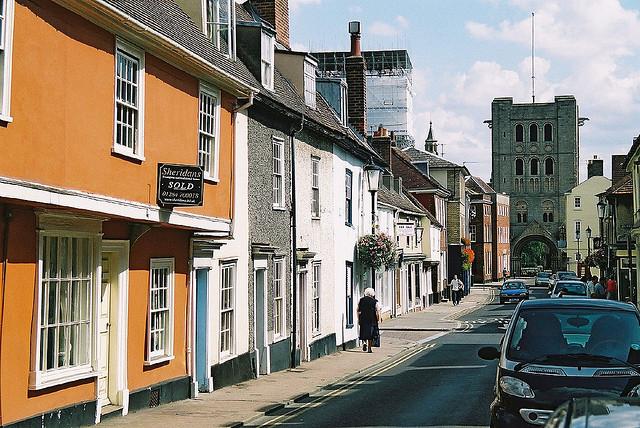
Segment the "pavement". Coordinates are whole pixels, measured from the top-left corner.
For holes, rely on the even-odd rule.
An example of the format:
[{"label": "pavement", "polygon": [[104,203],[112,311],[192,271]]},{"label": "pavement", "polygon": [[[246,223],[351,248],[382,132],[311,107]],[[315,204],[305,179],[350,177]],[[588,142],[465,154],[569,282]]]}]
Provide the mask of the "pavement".
[{"label": "pavement", "polygon": [[455,307],[450,301],[434,305],[423,310],[384,320],[380,326],[381,334],[381,346],[370,353],[364,352],[359,348],[342,351],[308,362],[304,362],[296,368],[274,373],[207,393],[200,393],[197,398],[171,403],[154,408],[141,410],[123,417],[113,417],[105,420],[99,425],[110,427],[156,427],[169,423],[172,428],[191,427],[232,427],[246,424],[307,395],[339,382],[344,379],[400,357],[416,347],[461,328],[463,324],[456,320],[493,300],[496,284],[487,284],[483,286],[474,286],[469,294]]}]

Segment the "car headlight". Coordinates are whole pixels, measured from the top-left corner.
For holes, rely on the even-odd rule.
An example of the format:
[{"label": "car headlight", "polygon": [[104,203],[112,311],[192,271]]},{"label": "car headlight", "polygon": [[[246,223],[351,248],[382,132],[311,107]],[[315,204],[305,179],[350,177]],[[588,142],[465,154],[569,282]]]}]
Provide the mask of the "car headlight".
[{"label": "car headlight", "polygon": [[627,395],[627,397],[636,397],[634,398],[640,397],[640,384],[632,388]]},{"label": "car headlight", "polygon": [[533,398],[536,396],[528,384],[521,380],[510,376],[504,376],[500,378],[499,384],[502,391],[510,395],[522,398]]}]

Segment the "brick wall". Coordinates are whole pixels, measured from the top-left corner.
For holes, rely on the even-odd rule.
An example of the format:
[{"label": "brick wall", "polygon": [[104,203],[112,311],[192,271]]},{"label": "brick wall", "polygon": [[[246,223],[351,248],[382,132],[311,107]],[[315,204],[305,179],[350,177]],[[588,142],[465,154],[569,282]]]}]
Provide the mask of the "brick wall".
[{"label": "brick wall", "polygon": [[277,33],[276,38],[278,41],[288,48],[290,47],[289,36],[289,13],[288,0],[250,0],[262,18],[271,24],[275,29]]},{"label": "brick wall", "polygon": [[348,56],[345,61],[346,80],[348,87],[348,122],[363,135],[367,136],[366,103],[366,87],[365,64],[364,58],[360,56]]}]

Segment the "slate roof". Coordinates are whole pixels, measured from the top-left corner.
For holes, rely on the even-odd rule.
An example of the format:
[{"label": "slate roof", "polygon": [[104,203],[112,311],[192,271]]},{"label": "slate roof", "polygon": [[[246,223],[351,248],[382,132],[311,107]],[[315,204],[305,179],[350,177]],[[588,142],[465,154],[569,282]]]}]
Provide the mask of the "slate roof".
[{"label": "slate roof", "polygon": [[463,166],[454,163],[439,156],[425,151],[419,150],[414,147],[409,147],[404,149],[404,151],[409,157],[413,163],[420,163],[427,162],[430,168],[461,168],[465,171],[465,175],[471,175],[465,165],[461,165]]},{"label": "slate roof", "polygon": [[493,189],[485,182],[479,177],[473,176],[469,176],[465,181],[466,187],[477,193],[482,194],[493,194],[497,192]]},{"label": "slate roof", "polygon": [[415,177],[403,177],[403,182],[406,183],[406,187],[412,190],[434,189],[438,189],[449,194],[451,192],[443,186],[436,180],[430,176],[425,174],[413,164],[411,158],[407,155],[405,151],[396,147],[392,147],[392,152],[395,156],[395,159],[404,163],[407,167],[411,168],[416,172]]},{"label": "slate roof", "polygon": [[632,174],[627,174],[622,178],[615,183],[602,194],[606,196],[609,195],[633,195],[633,187]]},{"label": "slate roof", "polygon": [[625,170],[629,162],[640,146],[640,136],[634,138],[632,145],[622,166]]},{"label": "slate roof", "polygon": [[105,2],[139,22],[147,26],[175,42],[177,44],[228,73],[252,88],[257,88],[258,82],[244,64],[240,61],[233,61],[220,52],[186,13],[172,0],[104,0]]},{"label": "slate roof", "polygon": [[379,202],[387,204],[398,208],[404,210],[409,211],[420,214],[424,214],[425,212],[424,208],[422,208],[413,203],[407,198],[405,196],[388,189],[384,186],[380,186],[378,192],[378,198]]}]

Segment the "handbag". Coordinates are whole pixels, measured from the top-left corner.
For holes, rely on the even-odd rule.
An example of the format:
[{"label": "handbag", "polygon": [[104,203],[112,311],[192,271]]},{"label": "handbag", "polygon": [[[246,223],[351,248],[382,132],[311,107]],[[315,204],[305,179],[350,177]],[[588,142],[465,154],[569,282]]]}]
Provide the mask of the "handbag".
[{"label": "handbag", "polygon": [[374,328],[374,329],[372,341],[372,346],[375,347],[380,347],[380,334],[379,329],[376,325]]}]

